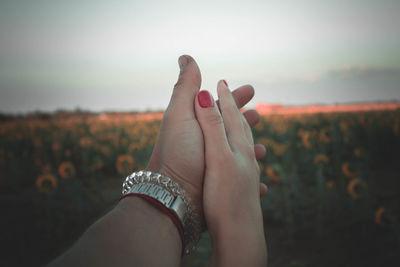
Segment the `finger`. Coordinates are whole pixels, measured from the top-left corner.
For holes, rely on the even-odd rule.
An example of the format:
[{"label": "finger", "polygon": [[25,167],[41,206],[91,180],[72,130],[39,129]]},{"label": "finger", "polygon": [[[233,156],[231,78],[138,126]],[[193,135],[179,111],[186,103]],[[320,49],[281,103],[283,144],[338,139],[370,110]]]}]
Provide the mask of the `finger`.
[{"label": "finger", "polygon": [[249,124],[244,116],[245,115],[241,113],[240,115],[242,123],[242,127],[243,127],[246,138],[250,144],[254,145],[254,142],[250,125]]},{"label": "finger", "polygon": [[183,55],[178,60],[180,68],[180,72],[178,80],[175,85],[171,99],[168,108],[169,112],[173,111],[178,113],[183,114],[194,117],[193,110],[193,100],[200,89],[201,83],[201,74],[199,68],[197,64],[193,58],[187,55]]},{"label": "finger", "polygon": [[205,154],[206,164],[210,165],[209,164],[220,158],[224,158],[225,153],[230,152],[230,147],[226,135],[223,120],[221,115],[217,107],[211,94],[207,91],[200,91],[197,95],[195,102],[195,111],[196,117],[199,123],[203,133],[205,146]]},{"label": "finger", "polygon": [[265,157],[266,153],[266,149],[264,145],[260,144],[256,144],[254,147],[255,156],[257,160],[259,160]]},{"label": "finger", "polygon": [[244,112],[243,115],[245,118],[247,122],[250,127],[254,127],[259,121],[260,120],[260,116],[257,110],[252,109]]},{"label": "finger", "polygon": [[220,100],[221,114],[222,114],[223,122],[225,126],[226,134],[230,145],[233,147],[236,145],[234,143],[238,144],[237,142],[241,143],[242,139],[247,139],[245,132],[243,128],[242,119],[242,115],[238,108],[232,95],[225,81],[219,81],[217,88],[218,95]]},{"label": "finger", "polygon": [[[250,85],[245,85],[238,88],[233,91],[232,92],[233,97],[238,108],[242,108],[244,106],[253,98],[254,94],[254,88]],[[219,100],[215,101],[217,102],[218,108],[220,108]]]},{"label": "finger", "polygon": [[260,197],[263,197],[268,192],[268,188],[266,184],[262,183],[260,183]]}]

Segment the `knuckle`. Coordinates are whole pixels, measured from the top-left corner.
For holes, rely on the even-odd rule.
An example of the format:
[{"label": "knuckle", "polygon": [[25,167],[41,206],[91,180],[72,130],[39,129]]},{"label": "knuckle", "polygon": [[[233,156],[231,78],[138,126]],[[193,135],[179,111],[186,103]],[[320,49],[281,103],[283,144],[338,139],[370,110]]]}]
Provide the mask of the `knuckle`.
[{"label": "knuckle", "polygon": [[255,165],[254,163],[257,172],[258,174],[259,176],[261,172],[261,171],[260,167],[257,161],[255,159]]},{"label": "knuckle", "polygon": [[187,73],[183,72],[181,72],[177,81],[174,86],[174,90],[179,90],[179,89],[184,87],[185,86],[195,86],[201,84],[201,75],[199,72],[193,73],[190,74],[192,75],[187,75]]},{"label": "knuckle", "polygon": [[254,146],[249,143],[250,142],[243,141],[240,144],[240,151],[243,156],[247,158],[252,160],[256,160],[256,154],[255,156]]},{"label": "knuckle", "polygon": [[214,112],[209,112],[211,113],[206,114],[203,119],[207,125],[209,125],[213,127],[218,126],[223,124],[223,122],[222,118],[218,113]]},{"label": "knuckle", "polygon": [[173,89],[176,90],[177,90],[182,87],[184,83],[184,80],[181,76],[176,83],[174,85]]},{"label": "knuckle", "polygon": [[234,107],[230,102],[229,104],[225,106],[223,112],[229,116],[229,117],[233,117],[234,118],[238,116],[239,115],[237,109],[236,111],[236,107]]},{"label": "knuckle", "polygon": [[250,125],[248,123],[244,116],[242,114],[241,118],[243,126],[246,132],[247,131],[251,131]]},{"label": "knuckle", "polygon": [[256,160],[255,152],[254,151],[254,147],[249,145],[250,146],[247,146],[244,152],[248,158],[250,158],[252,160]]}]

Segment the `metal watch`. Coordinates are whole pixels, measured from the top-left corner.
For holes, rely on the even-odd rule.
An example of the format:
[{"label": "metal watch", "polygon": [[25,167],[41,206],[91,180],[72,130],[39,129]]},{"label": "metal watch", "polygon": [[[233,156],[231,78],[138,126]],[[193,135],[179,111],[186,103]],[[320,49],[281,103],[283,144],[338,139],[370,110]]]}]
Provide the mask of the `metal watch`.
[{"label": "metal watch", "polygon": [[173,212],[175,216],[177,216],[181,223],[185,222],[185,217],[187,209],[188,210],[187,206],[183,200],[180,196],[175,196],[167,190],[160,186],[152,183],[141,183],[139,184],[134,184],[128,192],[128,193],[135,193],[142,194],[146,195],[155,199]]},{"label": "metal watch", "polygon": [[183,227],[185,244],[184,245],[184,253],[189,254],[196,249],[196,246],[200,238],[201,232],[201,227],[199,215],[195,210],[195,207],[183,188],[169,177],[158,173],[154,173],[150,171],[138,171],[140,172],[135,172],[127,176],[122,186],[122,194],[135,193],[146,195],[155,199],[173,212],[179,220]]}]

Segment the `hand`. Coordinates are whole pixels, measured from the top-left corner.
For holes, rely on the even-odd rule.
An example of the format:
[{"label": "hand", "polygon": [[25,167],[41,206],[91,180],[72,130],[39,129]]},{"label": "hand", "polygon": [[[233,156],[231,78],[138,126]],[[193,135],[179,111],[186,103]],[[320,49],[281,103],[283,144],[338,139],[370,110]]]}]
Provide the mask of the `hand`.
[{"label": "hand", "polygon": [[[142,199],[141,198],[125,198],[108,213],[91,226],[71,248],[53,262],[50,266],[91,266],[130,265],[135,264],[141,266],[176,266],[180,263],[181,245],[178,230],[167,215]],[[181,71],[167,110],[164,116],[156,144],[148,165],[147,169],[170,176],[182,186],[192,198],[194,203],[198,207],[198,211],[202,213],[202,196],[204,172],[204,147],[203,132],[196,118],[194,108],[194,100],[199,90],[201,82],[200,70],[194,60],[188,56],[184,56],[179,59]],[[252,86],[243,86],[234,91],[232,97],[236,102],[235,106],[242,107],[252,98],[254,92]],[[259,116],[256,111],[250,110],[244,113],[247,128],[257,123]],[[261,146],[256,146],[253,153],[258,157],[265,155],[265,148]],[[265,187],[260,191],[265,192]],[[223,109],[225,104],[221,103]]]},{"label": "hand", "polygon": [[[204,144],[203,135],[199,124],[196,118],[194,108],[194,100],[196,95],[200,89],[201,83],[201,76],[200,71],[194,59],[186,55],[179,58],[180,74],[177,82],[174,87],[173,93],[169,104],[162,121],[158,137],[148,165],[146,169],[156,172],[162,173],[169,176],[179,183],[187,192],[192,199],[197,210],[202,216],[202,198],[204,170],[205,165],[204,160]],[[233,93],[233,97],[238,107],[244,106],[254,95],[254,91],[251,86],[247,85],[236,89]],[[259,121],[259,114],[254,110],[248,110],[244,115],[249,125],[253,126]],[[265,149],[261,144],[254,148],[257,157],[263,157],[265,154]],[[262,186],[261,191],[262,194],[266,192],[266,188]]]},{"label": "hand", "polygon": [[237,107],[234,98],[224,81],[220,81],[217,89],[220,100],[220,113],[211,96],[206,90],[198,93],[195,107],[196,115],[201,127],[204,136],[205,148],[205,162],[206,166],[203,197],[204,213],[207,225],[213,244],[213,252],[212,263],[218,266],[266,266],[266,248],[263,225],[262,214],[259,197],[258,198],[260,172],[255,151],[251,130],[245,118]]}]

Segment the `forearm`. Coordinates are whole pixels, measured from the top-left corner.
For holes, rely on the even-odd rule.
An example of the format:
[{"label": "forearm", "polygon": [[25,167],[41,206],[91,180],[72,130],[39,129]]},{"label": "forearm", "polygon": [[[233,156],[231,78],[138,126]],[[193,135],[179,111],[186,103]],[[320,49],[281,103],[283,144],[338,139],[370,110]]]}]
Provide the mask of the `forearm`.
[{"label": "forearm", "polygon": [[252,234],[245,230],[241,233],[230,231],[232,232],[224,237],[220,236],[220,240],[213,244],[213,252],[211,262],[211,266],[217,267],[228,266],[266,266],[267,262],[265,239],[260,231],[252,231]]},{"label": "forearm", "polygon": [[241,218],[233,218],[225,217],[226,220],[222,220],[217,232],[212,233],[213,252],[211,262],[211,266],[266,266],[267,262],[267,253],[261,209],[260,211],[250,216],[243,215]]},{"label": "forearm", "polygon": [[145,200],[135,197],[127,197],[120,202],[114,209],[90,227],[72,248],[48,266],[179,266],[180,262],[182,246],[178,230],[169,217],[161,211]]}]

